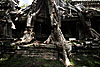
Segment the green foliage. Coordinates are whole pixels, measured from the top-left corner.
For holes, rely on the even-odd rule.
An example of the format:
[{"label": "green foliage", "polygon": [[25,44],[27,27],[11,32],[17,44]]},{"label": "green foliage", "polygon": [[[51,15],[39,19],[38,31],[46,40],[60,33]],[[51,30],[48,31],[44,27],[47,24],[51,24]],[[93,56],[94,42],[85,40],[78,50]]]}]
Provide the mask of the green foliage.
[{"label": "green foliage", "polygon": [[29,5],[26,4],[24,4],[20,7],[23,8],[27,6]]},{"label": "green foliage", "polygon": [[65,0],[67,2],[70,0]]},{"label": "green foliage", "polygon": [[[64,66],[60,61],[56,60],[47,60],[40,58],[36,58],[25,56],[18,55],[16,54],[12,56],[11,56],[8,54],[4,54],[2,60],[0,60],[0,67],[64,67]],[[91,56],[79,54],[77,55],[73,55],[72,59],[71,57],[70,59],[71,63],[76,67],[99,67],[100,65],[100,57],[96,56]]]},{"label": "green foliage", "polygon": [[74,57],[70,59],[71,63],[76,67],[99,67],[100,65],[100,58],[97,56],[93,56],[78,54],[80,55],[74,55]]},{"label": "green foliage", "polygon": [[[15,54],[15,55],[11,57],[9,56],[8,56],[4,58],[7,60],[1,61],[0,62],[0,67],[64,67],[64,66],[60,61],[56,60],[47,60],[40,58],[36,58],[25,56],[23,56]],[[10,58],[8,59],[5,58]]]}]

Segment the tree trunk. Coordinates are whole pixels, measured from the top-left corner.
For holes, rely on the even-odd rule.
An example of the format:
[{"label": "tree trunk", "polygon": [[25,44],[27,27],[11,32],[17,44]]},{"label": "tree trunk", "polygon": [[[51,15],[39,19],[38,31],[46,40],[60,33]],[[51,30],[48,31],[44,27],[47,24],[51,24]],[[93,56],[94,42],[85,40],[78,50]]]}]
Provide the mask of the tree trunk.
[{"label": "tree trunk", "polygon": [[[48,3],[50,16],[51,22],[51,26],[52,28],[51,33],[46,41],[43,42],[46,43],[53,43],[54,44],[55,42],[55,45],[57,41],[60,47],[61,45],[63,49],[64,63],[66,67],[71,66],[71,64],[69,60],[67,54],[68,56],[67,52],[68,54],[68,48],[65,48],[70,45],[66,42],[66,39],[65,39],[63,34],[60,28],[60,24],[58,24],[62,21],[60,20],[59,19],[58,15],[59,17],[59,13],[57,16],[57,12],[55,11],[57,11],[53,0],[50,0],[49,5]],[[50,4],[51,4],[51,5],[50,6]],[[56,17],[56,18],[55,19],[55,17]],[[57,21],[57,19],[58,19],[58,20]],[[66,51],[66,49],[67,49],[67,50]]]},{"label": "tree trunk", "polygon": [[[27,15],[27,20],[26,27],[27,27],[25,31],[24,30],[24,34],[22,38],[21,37],[22,41],[20,42],[25,42],[26,43],[30,42],[34,39],[34,35],[32,22],[32,17],[33,17],[29,11],[28,17]],[[33,22],[34,22],[34,21],[33,20]]]}]

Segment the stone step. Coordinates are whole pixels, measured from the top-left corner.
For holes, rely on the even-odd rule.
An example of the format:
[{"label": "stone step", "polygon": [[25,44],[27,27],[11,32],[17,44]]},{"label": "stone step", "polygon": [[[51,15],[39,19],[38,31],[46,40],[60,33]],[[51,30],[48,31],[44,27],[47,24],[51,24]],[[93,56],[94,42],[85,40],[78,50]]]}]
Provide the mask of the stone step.
[{"label": "stone step", "polygon": [[34,57],[39,58],[49,59],[54,60],[58,59],[58,51],[55,45],[49,44],[45,44],[31,43],[33,44],[21,45],[18,47],[21,49],[16,50],[16,53],[21,55],[24,56]]},{"label": "stone step", "polygon": [[73,51],[70,53],[74,53],[87,54],[100,54],[100,50],[75,50],[77,51]]},{"label": "stone step", "polygon": [[32,47],[35,48],[43,48],[56,49],[57,48],[56,45],[50,44],[43,44],[35,43],[31,43],[33,44],[22,45],[18,46],[23,49],[24,49]]},{"label": "stone step", "polygon": [[58,51],[56,51],[52,49],[44,48],[46,49],[42,48],[44,49],[40,48],[42,49],[38,48],[30,48],[32,49],[24,50],[16,50],[16,53],[21,55],[24,56],[35,57],[47,59],[53,59],[54,60],[58,58]]}]

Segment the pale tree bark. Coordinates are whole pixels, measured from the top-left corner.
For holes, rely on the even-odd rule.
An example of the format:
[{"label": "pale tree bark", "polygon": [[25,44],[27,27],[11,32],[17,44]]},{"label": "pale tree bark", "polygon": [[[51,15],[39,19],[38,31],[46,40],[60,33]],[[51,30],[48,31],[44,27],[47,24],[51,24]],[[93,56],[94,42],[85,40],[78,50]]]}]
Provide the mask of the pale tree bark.
[{"label": "pale tree bark", "polygon": [[32,26],[31,28],[32,24],[31,26],[32,19],[32,15],[30,13],[30,11],[27,17],[27,22],[26,27],[27,27],[25,31],[24,30],[24,34],[22,38],[21,37],[22,41],[20,42],[30,42],[33,38],[34,40],[34,34]]}]

